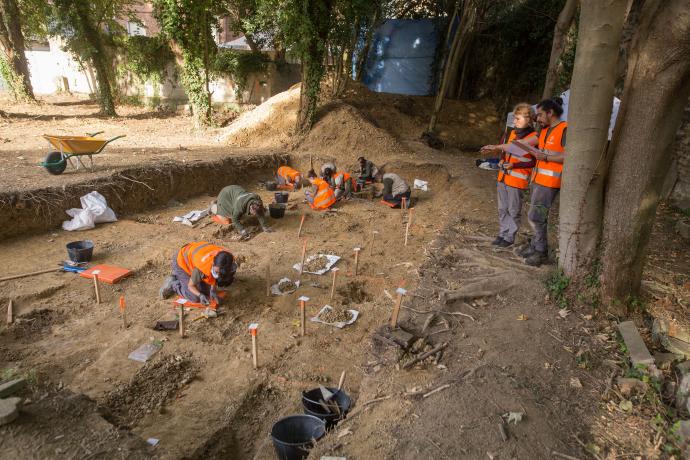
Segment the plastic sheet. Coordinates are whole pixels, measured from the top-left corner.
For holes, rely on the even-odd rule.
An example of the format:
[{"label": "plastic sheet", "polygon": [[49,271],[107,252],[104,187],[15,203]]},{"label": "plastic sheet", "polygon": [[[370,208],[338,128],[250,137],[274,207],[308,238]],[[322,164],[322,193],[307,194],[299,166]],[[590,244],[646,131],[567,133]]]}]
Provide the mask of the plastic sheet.
[{"label": "plastic sheet", "polygon": [[72,219],[68,221],[64,221],[62,225],[63,229],[69,231],[84,230],[94,228],[96,223],[104,223],[117,221],[116,215],[112,209],[108,207],[105,197],[95,191],[93,191],[80,198],[82,208],[73,208],[65,211]]}]

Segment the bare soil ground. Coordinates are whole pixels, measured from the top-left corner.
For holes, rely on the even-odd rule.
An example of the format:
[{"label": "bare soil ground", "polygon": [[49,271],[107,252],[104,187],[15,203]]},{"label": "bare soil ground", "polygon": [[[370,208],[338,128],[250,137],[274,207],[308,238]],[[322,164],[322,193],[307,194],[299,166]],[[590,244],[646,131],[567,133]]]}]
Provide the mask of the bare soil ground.
[{"label": "bare soil ground", "polygon": [[[75,239],[92,238],[96,246],[93,263],[121,264],[135,273],[115,286],[102,286],[103,303],[95,304],[91,282],[65,272],[0,283],[0,306],[14,298],[18,319],[12,326],[0,325],[0,366],[6,374],[26,375],[31,384],[24,395],[31,400],[17,422],[0,428],[1,446],[15,458],[57,457],[275,459],[268,433],[275,420],[301,411],[300,392],[324,384],[335,385],[342,370],[347,370],[346,390],[356,402],[350,416],[317,445],[310,458],[326,454],[357,458],[626,458],[662,456],[663,438],[650,425],[650,406],[636,399],[632,411],[623,411],[613,377],[625,371],[625,357],[619,353],[615,323],[594,307],[570,307],[561,312],[543,285],[553,266],[530,269],[507,250],[497,250],[488,243],[496,232],[494,174],[474,168],[473,153],[461,149],[495,141],[501,130],[488,104],[452,102],[441,124],[448,148],[436,152],[419,141],[431,100],[371,94],[356,86],[343,99],[324,104],[315,127],[306,138],[297,139],[288,132],[296,105],[293,90],[246,114],[224,131],[194,134],[186,117],[149,118],[143,109],[119,109],[133,115],[112,121],[90,117],[82,100],[43,109],[57,112],[66,107],[85,112],[72,124],[59,125],[69,131],[85,124],[116,123],[134,136],[138,146],[156,139],[137,160],[152,166],[160,155],[195,155],[199,158],[236,156],[241,149],[289,149],[292,164],[303,170],[331,158],[347,169],[363,153],[408,179],[429,180],[430,192],[415,192],[410,242],[403,246],[406,214],[365,199],[340,204],[333,213],[311,213],[299,193],[291,193],[287,217],[270,222],[276,233],[259,233],[246,243],[207,220],[192,228],[171,222],[173,217],[209,204],[207,194],[121,216],[119,222],[76,234],[56,230],[0,243],[8,275],[52,266],[65,258],[64,244]],[[191,310],[187,316],[187,337],[151,329],[156,321],[176,317],[170,301],[157,300],[157,292],[176,250],[189,240],[217,241],[245,259],[218,318],[208,319]],[[303,286],[291,295],[266,297],[266,265],[274,282],[285,276],[295,279],[302,243],[295,235],[304,212],[308,254],[331,253],[342,256],[334,304],[361,311],[356,323],[341,330],[309,322],[306,337],[300,337],[298,296],[310,296],[306,311],[310,317],[329,301],[331,276],[303,275]],[[407,288],[399,322],[425,340],[426,349],[447,343],[443,351],[406,370],[402,368],[412,357],[374,337],[388,321],[397,287]],[[672,217],[661,213],[651,250],[656,262],[674,260],[664,268],[687,280],[687,244],[669,237]],[[477,300],[442,302],[438,294],[488,279],[516,282],[512,290]],[[15,140],[56,128],[50,119],[11,119],[5,132]],[[56,185],[61,180],[92,180],[91,172],[55,178],[38,169],[9,188]],[[151,341],[162,344],[162,350],[144,365],[126,359],[131,350]],[[272,194],[257,187],[256,175],[270,177],[270,170],[238,171],[241,183],[270,202]],[[248,323],[259,322],[259,370],[252,369]],[[123,329],[117,306],[121,295],[126,296],[128,327]],[[125,165],[114,157],[103,158],[107,175]],[[362,247],[358,277],[354,277],[353,247]],[[142,442],[148,437],[161,440],[155,448]],[[215,144],[214,136],[236,144]],[[174,152],[177,143],[192,149]],[[34,143],[22,149],[32,155]]]}]

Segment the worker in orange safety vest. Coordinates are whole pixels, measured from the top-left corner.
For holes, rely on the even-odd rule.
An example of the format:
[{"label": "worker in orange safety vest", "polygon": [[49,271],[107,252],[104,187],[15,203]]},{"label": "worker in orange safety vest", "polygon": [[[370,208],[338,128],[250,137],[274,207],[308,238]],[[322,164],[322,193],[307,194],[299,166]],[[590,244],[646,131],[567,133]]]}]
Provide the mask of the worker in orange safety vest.
[{"label": "worker in orange safety vest", "polygon": [[297,190],[301,185],[302,177],[300,172],[288,166],[282,166],[278,168],[275,176],[276,182],[278,186],[292,186],[293,190]]},{"label": "worker in orange safety vest", "polygon": [[[315,172],[312,170],[307,174],[312,186],[305,190],[306,199],[312,209],[317,210],[328,210],[336,201],[335,193],[330,186],[329,182],[324,179],[317,177]],[[330,169],[327,167],[326,171],[330,176]]]},{"label": "worker in orange safety vest", "polygon": [[528,216],[529,221],[534,231],[534,235],[529,245],[521,249],[518,254],[525,259],[525,263],[531,266],[539,266],[548,260],[548,247],[547,236],[549,211],[560,190],[562,173],[564,164],[567,127],[568,123],[560,118],[563,113],[562,100],[559,96],[544,100],[537,105],[537,121],[541,128],[538,139],[538,150],[533,153],[537,161],[532,173],[532,179],[530,205]]},{"label": "worker in orange safety vest", "polygon": [[226,248],[204,241],[190,243],[184,246],[173,256],[172,265],[172,275],[168,276],[160,290],[160,297],[164,299],[176,294],[192,302],[209,305],[211,300],[221,302],[217,291],[226,289],[232,284],[237,267],[233,255]]}]

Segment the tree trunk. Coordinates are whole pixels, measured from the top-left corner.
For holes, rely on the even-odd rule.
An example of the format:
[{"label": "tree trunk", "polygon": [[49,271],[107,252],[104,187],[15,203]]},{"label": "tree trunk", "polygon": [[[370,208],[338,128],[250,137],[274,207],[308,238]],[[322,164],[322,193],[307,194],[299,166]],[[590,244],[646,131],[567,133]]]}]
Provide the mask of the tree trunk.
[{"label": "tree trunk", "polygon": [[558,81],[558,64],[561,56],[564,50],[565,38],[577,12],[578,0],[567,0],[558,17],[554,30],[554,34],[549,62],[547,69],[545,85],[542,98],[545,99],[552,96]]},{"label": "tree trunk", "polygon": [[594,259],[600,233],[603,209],[603,197],[606,160],[605,156],[616,76],[616,67],[622,30],[628,0],[581,0],[581,7],[577,49],[571,86],[566,162],[563,174],[563,192],[560,199],[559,242],[559,263],[566,275],[580,277],[590,268]]},{"label": "tree trunk", "polygon": [[624,93],[611,146],[612,161],[607,187],[604,212],[602,286],[603,298],[614,308],[623,300],[636,296],[639,291],[645,255],[658,203],[660,191],[672,157],[671,145],[681,121],[683,110],[690,93],[690,0],[647,0],[642,15],[642,20],[631,52]]},{"label": "tree trunk", "polygon": [[456,31],[446,64],[443,69],[443,71],[439,89],[436,95],[435,102],[428,127],[426,132],[433,133],[435,129],[449,82],[451,70],[457,67],[459,59],[465,51],[476,26],[478,14],[478,8],[476,0],[466,0],[463,5],[463,10],[460,23]]},{"label": "tree trunk", "polygon": [[375,11],[366,34],[364,46],[357,57],[356,66],[356,73],[355,77],[357,81],[361,82],[367,57],[370,49],[375,29],[378,27],[380,14],[379,7]]},{"label": "tree trunk", "polygon": [[117,116],[111,88],[106,55],[104,47],[100,36],[100,32],[89,15],[89,7],[87,3],[78,1],[74,3],[75,11],[86,39],[93,49],[89,56],[96,74],[96,78],[98,86],[98,97],[102,115],[109,116]]},{"label": "tree trunk", "polygon": [[21,28],[21,22],[20,13],[17,5],[16,0],[0,0],[0,43],[6,56],[11,71],[14,75],[12,81],[6,82],[11,86],[15,99],[22,99],[30,101],[35,101],[32,85],[30,79],[30,74],[25,53],[25,46],[24,37]]},{"label": "tree trunk", "polygon": [[631,44],[639,25],[642,9],[646,0],[630,0],[630,4],[627,12],[621,40],[617,70],[617,83],[618,96],[622,92]]}]

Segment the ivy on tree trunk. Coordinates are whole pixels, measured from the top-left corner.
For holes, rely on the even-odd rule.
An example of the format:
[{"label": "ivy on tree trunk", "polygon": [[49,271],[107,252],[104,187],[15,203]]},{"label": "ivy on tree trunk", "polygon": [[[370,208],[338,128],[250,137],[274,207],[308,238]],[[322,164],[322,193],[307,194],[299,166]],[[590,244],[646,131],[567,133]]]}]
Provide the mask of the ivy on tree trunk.
[{"label": "ivy on tree trunk", "polygon": [[35,101],[33,90],[30,79],[30,74],[25,53],[25,43],[21,25],[20,12],[16,0],[0,0],[0,43],[6,57],[0,57],[0,73],[9,86],[16,100]]}]

